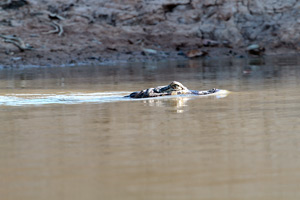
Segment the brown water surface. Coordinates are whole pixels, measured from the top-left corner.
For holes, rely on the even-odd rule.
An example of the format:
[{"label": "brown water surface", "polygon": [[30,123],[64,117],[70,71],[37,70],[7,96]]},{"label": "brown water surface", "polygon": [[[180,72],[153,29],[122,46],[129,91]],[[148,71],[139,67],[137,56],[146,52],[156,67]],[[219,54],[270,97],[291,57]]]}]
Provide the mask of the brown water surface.
[{"label": "brown water surface", "polygon": [[[170,62],[130,64],[122,64],[110,66],[89,66],[62,68],[1,69],[0,76],[0,199],[6,200],[103,199],[138,199],[167,199],[244,200],[262,199],[267,200],[300,199],[300,67],[297,58],[237,60],[201,60]],[[134,91],[160,85],[165,85],[174,80],[180,81],[190,89],[210,89],[215,87],[232,91],[229,95],[223,98],[214,96],[201,98],[182,97],[141,100],[125,100],[122,96]]]}]

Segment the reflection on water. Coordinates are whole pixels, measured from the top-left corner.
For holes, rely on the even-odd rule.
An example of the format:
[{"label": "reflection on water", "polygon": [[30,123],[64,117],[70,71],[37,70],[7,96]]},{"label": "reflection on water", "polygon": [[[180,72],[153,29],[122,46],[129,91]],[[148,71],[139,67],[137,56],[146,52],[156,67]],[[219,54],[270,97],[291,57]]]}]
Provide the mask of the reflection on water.
[{"label": "reflection on water", "polygon": [[[99,66],[62,68],[4,69],[0,71],[0,97],[17,98],[16,102],[24,101],[31,104],[13,106],[6,104],[0,105],[0,199],[10,200],[57,199],[218,199],[226,200],[239,199],[251,200],[256,199],[300,199],[300,193],[300,117],[299,60],[293,58],[269,58],[249,60],[240,59],[232,60],[197,60],[174,62],[128,64],[117,66]],[[179,97],[120,101],[121,96],[125,93],[168,83],[174,80],[180,81],[190,89],[204,90],[216,87],[232,91],[226,98],[208,97]],[[32,106],[32,101],[45,98],[54,102]],[[102,98],[108,100],[100,103],[94,102]]]},{"label": "reflection on water", "polygon": [[190,97],[176,97],[178,98],[167,99],[163,99],[157,98],[159,99],[155,98],[148,100],[144,100],[144,103],[150,106],[165,107],[169,107],[174,108],[174,112],[175,111],[178,113],[183,113],[184,111],[184,107],[188,106],[187,103],[187,101],[191,99]]},{"label": "reflection on water", "polygon": [[185,95],[171,96],[154,98],[144,99],[143,100],[144,103],[150,106],[165,107],[171,107],[178,113],[182,113],[186,110],[183,108],[188,106],[187,102],[190,100],[201,98],[217,99],[224,98],[230,93],[229,91],[225,90],[221,90],[216,93],[202,96],[190,95]]}]

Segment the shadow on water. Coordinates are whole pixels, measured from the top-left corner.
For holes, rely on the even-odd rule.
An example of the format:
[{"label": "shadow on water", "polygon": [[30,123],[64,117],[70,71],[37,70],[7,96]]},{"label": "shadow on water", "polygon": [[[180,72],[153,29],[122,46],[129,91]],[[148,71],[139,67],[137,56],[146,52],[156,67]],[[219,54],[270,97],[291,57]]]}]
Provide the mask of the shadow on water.
[{"label": "shadow on water", "polygon": [[[210,58],[197,60],[181,61],[170,61],[139,63],[123,63],[119,65],[101,66],[55,67],[28,68],[12,69],[2,69],[0,75],[1,84],[0,89],[13,88],[24,88],[32,86],[34,88],[49,88],[48,81],[54,81],[54,86],[66,87],[70,84],[76,82],[80,84],[122,84],[135,81],[134,83],[159,81],[163,80],[167,81],[178,80],[178,81],[187,79],[203,81],[207,79],[215,79],[222,80],[230,78],[248,79],[275,78],[282,78],[294,74],[299,75],[299,69],[295,66],[299,65],[299,59],[296,57],[255,57],[246,59],[231,58],[217,59]],[[39,84],[26,86],[26,81],[36,80]]]}]

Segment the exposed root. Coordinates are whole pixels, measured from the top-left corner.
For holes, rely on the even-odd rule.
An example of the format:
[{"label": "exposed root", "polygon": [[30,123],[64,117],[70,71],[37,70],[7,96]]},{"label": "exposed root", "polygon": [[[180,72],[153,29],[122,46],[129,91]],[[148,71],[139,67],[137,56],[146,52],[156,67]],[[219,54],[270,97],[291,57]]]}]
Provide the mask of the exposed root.
[{"label": "exposed root", "polygon": [[33,48],[33,47],[27,44],[25,44],[25,42],[20,38],[15,35],[4,35],[0,34],[0,37],[4,39],[4,42],[8,43],[12,43],[13,44],[17,47],[22,51],[28,50],[32,50]]},{"label": "exposed root", "polygon": [[53,27],[54,27],[54,30],[51,30],[47,32],[43,33],[44,34],[50,34],[57,33],[59,37],[60,36],[63,34],[64,30],[63,31],[63,26],[55,21],[53,21],[49,24]]}]

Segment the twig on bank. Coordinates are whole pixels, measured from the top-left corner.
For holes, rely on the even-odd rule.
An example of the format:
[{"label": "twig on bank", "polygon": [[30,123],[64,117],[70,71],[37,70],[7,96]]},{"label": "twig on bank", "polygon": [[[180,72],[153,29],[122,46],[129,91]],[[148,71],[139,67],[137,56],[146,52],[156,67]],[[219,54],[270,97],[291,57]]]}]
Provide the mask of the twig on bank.
[{"label": "twig on bank", "polygon": [[44,34],[48,34],[57,33],[59,37],[60,36],[62,35],[64,31],[63,26],[55,21],[53,21],[49,24],[53,27],[54,27],[54,30],[51,30],[47,32],[43,33]]},{"label": "twig on bank", "polygon": [[25,42],[20,38],[15,35],[4,35],[0,34],[0,37],[4,39],[4,42],[8,43],[12,43],[13,44],[17,47],[22,51],[28,50],[32,50],[33,48],[33,47],[27,44],[25,44]]},{"label": "twig on bank", "polygon": [[56,19],[61,20],[65,20],[65,18],[57,14],[53,13],[48,13],[48,16],[51,20]]},{"label": "twig on bank", "polygon": [[88,19],[90,24],[93,23],[94,23],[95,20],[94,20],[92,16],[84,14],[78,14],[78,16]]},{"label": "twig on bank", "polygon": [[58,36],[62,36],[62,35],[64,32],[63,26],[56,21],[60,21],[65,20],[65,18],[57,14],[49,12],[45,12],[47,13],[49,18],[52,21],[49,23],[47,23],[55,29],[53,30],[51,30],[47,32],[43,33],[44,34],[54,34],[52,33],[56,34],[57,32]]},{"label": "twig on bank", "polygon": [[91,24],[95,22],[94,18],[91,16],[86,14],[82,14],[74,12],[69,12],[68,14],[70,15],[77,16],[88,19],[89,20],[88,24],[89,23]]}]

